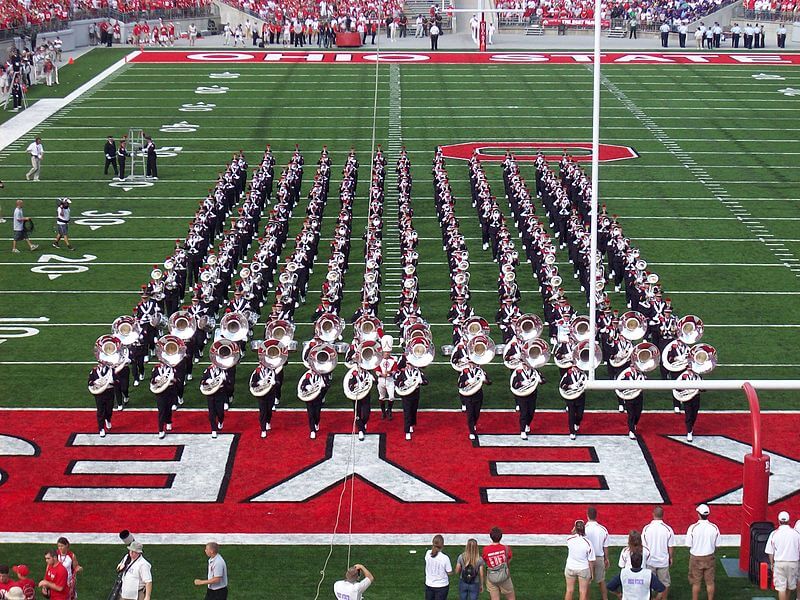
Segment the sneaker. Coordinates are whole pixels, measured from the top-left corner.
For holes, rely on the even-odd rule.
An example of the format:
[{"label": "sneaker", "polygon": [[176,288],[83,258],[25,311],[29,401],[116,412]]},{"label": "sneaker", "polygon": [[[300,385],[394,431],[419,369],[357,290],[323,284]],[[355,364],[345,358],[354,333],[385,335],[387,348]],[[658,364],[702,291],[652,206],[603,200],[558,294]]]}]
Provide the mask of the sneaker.
[{"label": "sneaker", "polygon": [[12,248],[12,253],[20,253],[20,250],[16,248],[14,248],[13,250]]},{"label": "sneaker", "polygon": [[461,404],[461,412],[466,412],[466,406],[463,404]]},{"label": "sneaker", "polygon": [[520,438],[523,440],[527,440],[528,438],[527,434],[525,431],[521,431],[523,432],[520,432]]},{"label": "sneaker", "polygon": [[212,439],[216,439],[218,436],[217,431],[212,431],[211,433],[211,437]]},{"label": "sneaker", "polygon": [[576,432],[580,430],[580,425],[576,424],[575,426],[575,430]]},{"label": "sneaker", "polygon": [[476,435],[474,433],[470,433],[469,435],[469,439],[471,440],[475,440],[476,439]]},{"label": "sneaker", "polygon": [[172,431],[172,425],[171,423],[167,423],[166,426],[166,430],[168,431]]},{"label": "sneaker", "polygon": [[193,360],[194,365],[195,364],[199,363],[199,360],[201,360],[197,357],[196,356]]},{"label": "sneaker", "polygon": [[192,381],[193,377],[191,373],[187,374],[187,381]]},{"label": "sneaker", "polygon": [[106,436],[106,432],[105,429],[100,429],[99,431],[99,435],[102,439],[103,438]]},{"label": "sneaker", "polygon": [[133,383],[134,387],[136,387],[140,385],[140,379],[138,378],[136,378]]},{"label": "sneaker", "polygon": [[569,437],[570,437],[570,440],[575,440],[576,438],[576,434],[572,433],[571,433]]},{"label": "sneaker", "polygon": [[260,436],[262,439],[267,437],[267,432],[266,430],[262,430]]},{"label": "sneaker", "polygon": [[525,427],[525,431],[526,433],[530,433],[530,425],[526,425]]},{"label": "sneaker", "polygon": [[410,426],[409,429],[409,431],[410,433],[414,433],[414,426]]},{"label": "sneaker", "polygon": [[311,431],[310,434],[310,439],[316,439],[316,433],[315,431]]},{"label": "sneaker", "polygon": [[280,403],[280,400],[276,398],[274,401],[273,406],[274,407],[278,407]]},{"label": "sneaker", "polygon": [[266,429],[267,431],[271,430],[271,424],[269,423],[266,424]]},{"label": "sneaker", "polygon": [[405,438],[407,441],[411,441],[412,437],[411,433],[407,433],[405,434]]},{"label": "sneaker", "polygon": [[636,438],[636,434],[633,431],[629,431],[628,437],[633,440],[637,439]]},{"label": "sneaker", "polygon": [[218,422],[218,429],[221,430],[223,429],[223,422]]},{"label": "sneaker", "polygon": [[358,434],[358,438],[360,441],[364,441],[365,437],[364,433],[363,431],[359,431]]},{"label": "sneaker", "polygon": [[320,427],[318,422],[315,426],[315,431],[319,431]]},{"label": "sneaker", "polygon": [[31,251],[34,251],[38,249],[39,247],[39,245],[35,244],[33,244],[30,248]]},{"label": "sneaker", "polygon": [[520,408],[518,404],[516,405],[515,406],[515,412],[519,412],[520,410]]},{"label": "sneaker", "polygon": [[686,438],[688,442],[692,442],[693,440],[693,434],[692,432],[688,432]]},{"label": "sneaker", "polygon": [[679,414],[680,412],[680,407],[676,406],[674,406],[674,413]]},{"label": "sneaker", "polygon": [[69,251],[74,251],[77,249],[73,246],[69,245],[67,247]]},{"label": "sneaker", "polygon": [[226,402],[224,404],[224,410],[228,411],[227,410],[229,409],[229,404],[230,403]]},{"label": "sneaker", "polygon": [[624,405],[623,404],[619,404],[618,407],[618,412],[620,413],[624,413],[625,411]]},{"label": "sneaker", "polygon": [[158,436],[159,439],[163,439],[165,436],[166,435],[165,431],[159,431]]},{"label": "sneaker", "polygon": [[172,412],[173,411],[177,411],[178,410],[178,406],[177,404],[173,404],[171,407]]},{"label": "sneaker", "polygon": [[[26,180],[30,181],[31,179],[30,174],[26,174]],[[19,108],[15,108],[14,111],[17,111],[18,109]]]},{"label": "sneaker", "polygon": [[57,243],[52,243],[51,246],[57,249],[61,248],[60,247]]},{"label": "sneaker", "polygon": [[112,425],[110,420],[105,420],[105,425],[107,430],[111,430],[112,429]]},{"label": "sneaker", "polygon": [[130,401],[128,396],[123,396],[123,407],[129,403],[129,401]]},{"label": "sneaker", "polygon": [[178,405],[181,406],[184,404],[184,399],[181,397],[179,397],[178,400]]}]

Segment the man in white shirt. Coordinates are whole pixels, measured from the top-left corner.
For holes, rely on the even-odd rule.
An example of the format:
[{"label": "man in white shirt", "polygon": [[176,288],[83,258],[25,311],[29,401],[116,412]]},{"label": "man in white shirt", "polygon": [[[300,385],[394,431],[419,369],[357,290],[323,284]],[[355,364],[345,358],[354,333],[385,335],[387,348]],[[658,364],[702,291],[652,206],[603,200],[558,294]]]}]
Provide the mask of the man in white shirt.
[{"label": "man in white shirt", "polygon": [[653,509],[653,520],[642,529],[642,544],[647,547],[650,553],[647,562],[647,566],[657,577],[660,582],[666,587],[662,595],[663,600],[667,599],[671,582],[670,569],[673,559],[673,549],[675,545],[674,530],[663,521],[663,508],[658,506]]},{"label": "man in white shirt", "polygon": [[205,600],[227,600],[228,594],[228,575],[226,563],[223,558],[219,553],[219,545],[215,542],[209,542],[205,547],[205,553],[208,558],[208,564],[207,579],[194,579],[194,585],[199,586],[207,585],[207,590]]},{"label": "man in white shirt", "polygon": [[36,137],[34,142],[33,142],[27,147],[26,152],[30,153],[32,168],[26,173],[26,179],[30,181],[32,176],[34,181],[39,181],[41,161],[43,157],[44,152],[40,137]]},{"label": "man in white shirt", "polygon": [[134,541],[127,547],[129,552],[118,565],[117,570],[123,573],[120,600],[151,600],[152,592],[152,582],[151,565],[143,556],[143,546],[141,542]]},{"label": "man in white shirt", "polygon": [[446,600],[449,589],[449,577],[452,573],[452,565],[449,557],[442,552],[444,544],[443,536],[436,534],[432,541],[432,548],[425,553],[425,600]]},{"label": "man in white shirt", "polygon": [[769,556],[770,566],[773,573],[773,585],[778,594],[778,600],[789,600],[792,591],[796,590],[798,575],[798,561],[800,561],[800,532],[790,527],[789,523],[790,519],[788,512],[783,511],[778,514],[779,527],[769,534],[766,544],[765,553]]},{"label": "man in white shirt", "polygon": [[669,34],[671,29],[669,25],[665,22],[660,26],[661,40],[661,44],[663,48],[667,48],[668,44]]},{"label": "man in white shirt", "polygon": [[[334,593],[337,600],[361,600],[364,592],[374,582],[374,577],[370,571],[362,564],[355,564],[346,571],[344,580],[337,581],[334,585]],[[363,580],[359,578],[363,576]]]},{"label": "man in white shirt", "polygon": [[706,504],[700,504],[696,510],[699,517],[698,521],[689,527],[686,536],[686,545],[689,549],[690,554],[688,579],[692,587],[692,600],[698,600],[701,584],[705,582],[708,600],[713,600],[715,591],[715,575],[716,563],[714,554],[720,540],[719,528],[708,520],[710,509]]},{"label": "man in white shirt", "polygon": [[609,537],[607,529],[597,522],[597,509],[591,505],[587,510],[587,521],[585,525],[585,536],[590,542],[594,551],[595,557],[593,576],[592,579],[599,584],[602,599],[607,600],[608,596],[605,579],[606,570],[609,565],[608,553]]}]

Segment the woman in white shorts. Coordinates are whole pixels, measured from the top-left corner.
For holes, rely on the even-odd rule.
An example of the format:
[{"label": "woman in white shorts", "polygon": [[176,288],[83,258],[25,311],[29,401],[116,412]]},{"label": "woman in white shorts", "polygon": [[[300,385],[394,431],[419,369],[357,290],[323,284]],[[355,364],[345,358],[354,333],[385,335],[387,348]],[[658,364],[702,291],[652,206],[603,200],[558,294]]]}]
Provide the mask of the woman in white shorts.
[{"label": "woman in white shorts", "polygon": [[585,536],[585,522],[577,519],[571,534],[567,539],[568,555],[564,572],[566,584],[565,600],[573,599],[576,580],[579,583],[579,600],[589,600],[589,590],[596,557],[591,543]]}]

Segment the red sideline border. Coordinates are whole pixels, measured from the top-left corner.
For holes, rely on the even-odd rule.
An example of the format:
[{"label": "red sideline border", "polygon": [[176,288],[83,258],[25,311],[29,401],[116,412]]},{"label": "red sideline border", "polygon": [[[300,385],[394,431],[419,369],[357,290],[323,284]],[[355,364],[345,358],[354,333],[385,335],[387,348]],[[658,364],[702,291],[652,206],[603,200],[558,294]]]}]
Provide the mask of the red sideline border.
[{"label": "red sideline border", "polygon": [[[514,52],[494,53],[450,52],[333,52],[290,52],[286,51],[264,52],[211,51],[205,52],[171,51],[144,51],[128,61],[134,63],[247,63],[342,64],[373,64],[377,62],[415,64],[571,64],[584,65],[593,63],[593,54],[584,52],[556,53]],[[605,53],[600,56],[602,64],[651,65],[692,65],[795,66],[800,65],[800,53],[758,54],[694,53],[687,52],[665,53]]]}]

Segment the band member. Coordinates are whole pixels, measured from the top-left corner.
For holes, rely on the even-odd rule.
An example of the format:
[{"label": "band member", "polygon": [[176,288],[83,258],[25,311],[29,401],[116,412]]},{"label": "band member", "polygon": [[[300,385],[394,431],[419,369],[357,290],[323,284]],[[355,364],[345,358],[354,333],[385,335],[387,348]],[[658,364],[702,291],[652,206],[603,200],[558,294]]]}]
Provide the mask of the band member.
[{"label": "band member", "polygon": [[382,418],[392,420],[392,409],[395,396],[395,376],[398,371],[398,362],[391,354],[393,340],[391,336],[382,336],[381,343],[383,354],[382,358],[376,369],[377,384],[382,416]]},{"label": "band member", "polygon": [[267,432],[271,429],[271,423],[273,407],[277,405],[283,378],[283,366],[280,367],[276,370],[259,364],[252,374],[250,380],[250,392],[257,398],[259,410],[259,422],[261,434],[261,438],[267,438]]},{"label": "band member", "polygon": [[222,429],[225,415],[225,404],[227,397],[227,393],[225,389],[226,378],[226,370],[222,369],[212,363],[204,371],[201,381],[201,392],[207,397],[208,416],[211,429],[211,438],[217,438],[218,434],[218,430]]},{"label": "band member", "polygon": [[567,409],[569,430],[570,439],[574,440],[579,429],[584,415],[585,405],[585,384],[587,377],[585,372],[575,366],[572,366],[567,369],[562,378],[560,384],[560,388],[561,394],[565,401]]},{"label": "band member", "polygon": [[310,435],[310,439],[316,439],[316,434],[319,430],[322,406],[328,389],[330,387],[331,377],[329,374],[323,375],[309,369],[304,374],[298,382],[298,396],[306,405]]},{"label": "band member", "polygon": [[156,179],[158,179],[157,164],[157,156],[155,144],[150,136],[145,136],[145,146],[144,150],[146,154],[146,177]]},{"label": "band member", "polygon": [[459,394],[462,404],[466,409],[467,421],[469,432],[469,440],[475,440],[477,433],[477,423],[480,417],[483,401],[483,385],[491,385],[491,382],[482,367],[471,362],[466,368],[464,368],[459,376],[458,382]]},{"label": "band member", "polygon": [[127,157],[131,154],[127,151],[126,144],[126,139],[123,137],[117,150],[116,160],[117,160],[119,171],[118,171],[120,180],[124,180],[126,176],[125,170]]},{"label": "band member", "polygon": [[[403,407],[405,439],[411,441],[417,422],[417,416],[421,392],[420,387],[429,383],[423,372],[416,367],[406,362],[405,356],[400,361],[402,368],[398,371],[397,380],[397,386],[398,392],[401,396]],[[400,390],[410,390],[406,393]]]},{"label": "band member", "polygon": [[[680,398],[684,409],[684,417],[687,434],[686,438],[688,442],[693,442],[693,432],[700,408],[700,394],[699,390],[689,390],[679,391],[675,390],[672,395]],[[688,397],[688,399],[683,399]]]},{"label": "band member", "polygon": [[520,435],[521,439],[527,440],[530,429],[537,405],[538,393],[538,385],[545,381],[538,370],[525,367],[519,367],[511,374],[511,388],[514,395],[518,410],[519,425]]},{"label": "band member", "polygon": [[105,161],[104,170],[104,174],[108,175],[109,166],[113,167],[114,174],[117,178],[119,174],[117,166],[117,147],[115,142],[113,136],[108,136],[104,148]]},{"label": "band member", "polygon": [[117,410],[123,410],[129,401],[130,364],[131,365],[130,351],[126,348],[124,352],[124,358],[119,365],[114,368],[114,396]]},{"label": "band member", "polygon": [[98,430],[100,437],[105,437],[106,431],[111,429],[111,420],[113,411],[114,393],[114,379],[113,368],[100,362],[91,370],[88,380],[88,388],[94,397],[96,404],[96,414]]},{"label": "band member", "polygon": [[[632,389],[628,390],[617,390],[617,396],[624,402],[624,406],[627,416],[627,421],[630,439],[636,439],[636,432],[638,423],[642,414],[644,395],[642,389]],[[647,379],[637,367],[631,366],[621,372],[617,378],[619,381],[642,380]]]},{"label": "band member", "polygon": [[[358,430],[358,434],[359,440],[364,440],[367,425],[371,411],[371,389],[363,398],[357,399],[355,408],[356,414],[356,426]],[[353,375],[355,379],[354,386],[357,388],[363,379],[373,377],[370,373],[362,369],[356,367],[352,370],[356,371]]]},{"label": "band member", "polygon": [[175,372],[172,367],[164,363],[158,362],[154,367],[151,376],[151,382],[150,389],[155,394],[155,398],[158,411],[158,435],[159,439],[163,439],[168,431],[172,431],[172,407],[177,398],[175,387]]}]

